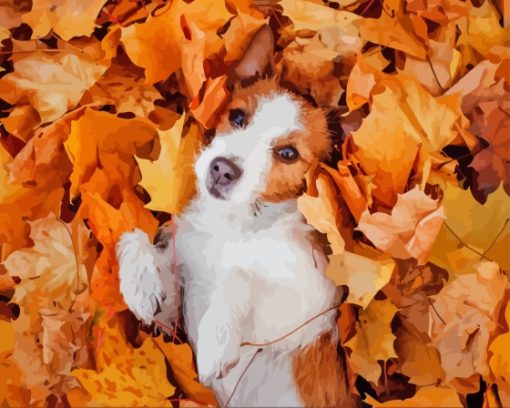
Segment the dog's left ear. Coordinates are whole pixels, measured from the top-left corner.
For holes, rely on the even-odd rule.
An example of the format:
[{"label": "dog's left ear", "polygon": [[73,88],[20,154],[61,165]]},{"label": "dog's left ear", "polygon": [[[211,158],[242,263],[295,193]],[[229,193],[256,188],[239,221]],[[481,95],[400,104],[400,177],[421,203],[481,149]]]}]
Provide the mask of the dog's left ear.
[{"label": "dog's left ear", "polygon": [[240,61],[234,67],[234,77],[242,83],[250,82],[257,79],[270,76],[275,72],[274,67],[274,35],[269,25],[263,25],[254,35],[249,45]]}]

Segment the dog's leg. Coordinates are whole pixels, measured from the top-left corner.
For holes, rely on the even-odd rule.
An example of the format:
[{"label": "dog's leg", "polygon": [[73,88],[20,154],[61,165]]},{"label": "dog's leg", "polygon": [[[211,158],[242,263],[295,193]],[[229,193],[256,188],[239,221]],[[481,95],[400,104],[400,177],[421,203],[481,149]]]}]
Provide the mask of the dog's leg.
[{"label": "dog's leg", "polygon": [[210,306],[200,321],[198,330],[197,353],[197,362],[200,382],[210,386],[213,380],[226,376],[228,372],[239,360],[240,345],[242,340],[242,327],[247,315],[250,295],[248,281],[244,275],[233,275],[226,282],[213,293]]},{"label": "dog's leg", "polygon": [[172,237],[170,227],[162,227],[159,232],[157,241],[155,246],[150,242],[148,236],[143,231],[136,229],[132,232],[123,234],[117,245],[117,257],[119,265],[120,290],[126,303],[135,316],[146,324],[158,322],[168,325],[177,319],[180,301],[180,285],[177,278],[172,272],[173,255],[171,241]]}]

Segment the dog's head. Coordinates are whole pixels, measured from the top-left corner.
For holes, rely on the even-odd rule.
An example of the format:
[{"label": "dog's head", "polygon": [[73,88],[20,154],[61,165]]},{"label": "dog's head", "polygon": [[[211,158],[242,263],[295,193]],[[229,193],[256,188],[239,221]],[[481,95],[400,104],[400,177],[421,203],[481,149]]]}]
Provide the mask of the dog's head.
[{"label": "dog's head", "polygon": [[305,174],[310,167],[327,157],[330,146],[326,117],[323,111],[281,86],[274,72],[273,59],[274,38],[270,28],[266,26],[257,32],[240,62],[236,65],[234,72],[237,82],[233,89],[232,98],[216,129],[216,135],[212,142],[201,154],[196,164],[196,170],[201,197],[232,204],[244,204],[251,205],[257,202],[278,202],[297,197],[304,187]]}]

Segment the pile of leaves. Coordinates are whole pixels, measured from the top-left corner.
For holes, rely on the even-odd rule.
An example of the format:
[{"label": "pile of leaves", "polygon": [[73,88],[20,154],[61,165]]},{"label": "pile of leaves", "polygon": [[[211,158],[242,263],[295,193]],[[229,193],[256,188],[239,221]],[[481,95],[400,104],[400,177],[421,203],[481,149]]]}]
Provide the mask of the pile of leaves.
[{"label": "pile of leaves", "polygon": [[120,296],[114,247],[121,234],[138,226],[153,237],[158,226],[182,209],[194,194],[193,163],[197,151],[212,138],[215,124],[229,95],[227,76],[258,28],[268,23],[277,35],[278,69],[286,84],[328,110],[334,150],[330,161],[308,172],[306,193],[299,199],[299,207],[309,223],[328,236],[332,251],[328,275],[338,284],[350,287],[338,321],[353,391],[373,406],[510,406],[509,344],[510,195],[510,60],[508,14],[503,14],[503,0],[299,0],[145,0],[34,0],[0,3],[0,250],[0,405],[17,406],[41,405],[176,406],[215,405],[213,393],[198,383],[191,350],[183,338],[164,339],[139,326]]}]

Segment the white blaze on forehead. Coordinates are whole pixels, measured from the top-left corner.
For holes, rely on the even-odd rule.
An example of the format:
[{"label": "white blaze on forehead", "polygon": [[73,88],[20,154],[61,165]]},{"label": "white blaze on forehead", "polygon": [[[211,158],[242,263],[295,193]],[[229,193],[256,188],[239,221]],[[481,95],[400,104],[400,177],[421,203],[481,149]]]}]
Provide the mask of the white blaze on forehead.
[{"label": "white blaze on forehead", "polygon": [[277,137],[284,136],[290,132],[298,129],[301,127],[299,115],[300,113],[300,105],[287,93],[275,93],[268,96],[259,97],[256,111],[254,115],[250,120],[249,129],[259,133],[259,137],[265,141]]}]

